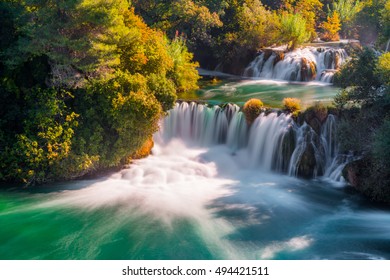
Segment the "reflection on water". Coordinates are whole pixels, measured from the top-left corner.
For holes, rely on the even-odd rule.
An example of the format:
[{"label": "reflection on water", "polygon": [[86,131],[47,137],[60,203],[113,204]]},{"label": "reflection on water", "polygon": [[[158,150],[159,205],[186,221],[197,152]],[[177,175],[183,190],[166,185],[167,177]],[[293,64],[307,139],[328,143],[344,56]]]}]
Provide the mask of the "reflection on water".
[{"label": "reflection on water", "polygon": [[298,82],[292,83],[284,81],[264,80],[223,80],[216,84],[207,86],[198,91],[196,95],[188,98],[189,100],[198,99],[206,101],[211,104],[216,105],[229,102],[242,105],[251,98],[260,98],[266,106],[275,107],[282,107],[282,100],[287,97],[298,98],[302,100],[304,107],[311,106],[315,101],[320,101],[327,104],[331,104],[339,89],[324,83],[319,82],[299,83]]}]

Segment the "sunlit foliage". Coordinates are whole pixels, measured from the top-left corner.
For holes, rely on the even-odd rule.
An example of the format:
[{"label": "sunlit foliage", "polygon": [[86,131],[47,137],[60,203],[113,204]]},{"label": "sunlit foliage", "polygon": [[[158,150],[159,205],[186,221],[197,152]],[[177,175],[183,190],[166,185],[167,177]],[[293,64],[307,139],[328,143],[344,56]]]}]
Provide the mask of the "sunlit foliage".
[{"label": "sunlit foliage", "polygon": [[338,12],[337,11],[333,11],[332,15],[327,17],[327,21],[322,24],[322,29],[323,27],[324,33],[323,38],[328,41],[335,41],[339,40],[339,32],[341,28],[341,26]]},{"label": "sunlit foliage", "polygon": [[0,56],[1,107],[0,118],[0,179],[22,181],[27,184],[39,183],[54,179],[69,179],[103,169],[120,166],[128,161],[144,144],[158,128],[158,122],[163,113],[172,107],[179,92],[195,89],[199,78],[192,57],[182,39],[168,40],[163,32],[151,29],[136,15],[126,0],[95,1],[89,0],[69,0],[59,1],[28,0],[1,3],[0,10],[2,17]]},{"label": "sunlit foliage", "polygon": [[308,41],[310,38],[311,34],[306,28],[306,20],[299,14],[292,14],[284,12],[280,17],[281,26],[280,29],[280,41],[287,44],[290,50],[294,49],[301,44]]}]

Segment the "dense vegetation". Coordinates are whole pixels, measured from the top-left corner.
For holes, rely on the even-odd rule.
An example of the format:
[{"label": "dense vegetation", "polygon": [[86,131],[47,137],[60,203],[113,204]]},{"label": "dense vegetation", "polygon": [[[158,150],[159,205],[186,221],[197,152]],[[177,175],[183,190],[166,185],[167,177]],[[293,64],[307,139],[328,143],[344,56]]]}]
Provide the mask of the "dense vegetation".
[{"label": "dense vegetation", "polygon": [[186,38],[189,49],[195,54],[195,58],[204,68],[214,68],[218,65],[223,70],[231,72],[237,72],[237,65],[244,67],[260,48],[275,45],[287,45],[291,49],[319,37],[324,40],[338,40],[340,36],[344,38],[360,39],[364,43],[371,43],[378,42],[383,48],[390,37],[390,5],[388,0],[363,0],[359,1],[345,0],[280,0],[276,1],[258,0],[225,0],[221,1],[209,0],[175,0],[171,1],[159,0],[133,0],[136,12],[140,14],[149,25],[164,31],[171,39],[180,34]]},{"label": "dense vegetation", "polygon": [[[173,106],[177,96],[197,87],[197,60],[202,67],[213,68],[219,64],[222,70],[233,72],[248,63],[260,48],[285,44],[290,50],[319,37],[324,40],[336,40],[340,37],[358,38],[365,43],[375,43],[382,49],[390,38],[390,0],[281,0],[277,1],[257,0],[132,0],[23,0],[0,0],[0,180],[19,181],[29,184],[55,179],[71,179],[99,170],[117,167],[145,154],[152,147],[151,134],[157,130],[160,117]],[[343,142],[344,149],[367,155],[377,171],[389,173],[387,155],[390,123],[388,113],[389,57],[366,50],[353,58],[335,79],[345,89],[336,99],[337,106],[346,108]],[[299,112],[297,100],[285,100],[285,110]],[[348,131],[361,135],[362,141],[348,141]],[[366,126],[352,125],[365,119]],[[375,124],[373,130],[368,127],[371,122]]]},{"label": "dense vegetation", "polygon": [[371,198],[375,200],[390,202],[390,132],[390,52],[380,55],[371,49],[365,48],[351,59],[336,76],[336,83],[344,88],[335,99],[335,104],[341,109],[341,119],[338,131],[341,147],[344,152],[353,152],[357,159],[348,165],[344,171],[345,176],[351,184]]},{"label": "dense vegetation", "polygon": [[119,166],[129,161],[158,128],[158,121],[163,113],[173,106],[177,93],[195,88],[198,76],[192,56],[187,50],[182,38],[176,37],[171,41],[160,31],[149,28],[140,17],[135,15],[133,9],[126,0],[66,0],[62,1],[40,0],[0,1],[0,56],[0,180],[22,181],[28,184],[50,180],[74,178],[93,171]]}]

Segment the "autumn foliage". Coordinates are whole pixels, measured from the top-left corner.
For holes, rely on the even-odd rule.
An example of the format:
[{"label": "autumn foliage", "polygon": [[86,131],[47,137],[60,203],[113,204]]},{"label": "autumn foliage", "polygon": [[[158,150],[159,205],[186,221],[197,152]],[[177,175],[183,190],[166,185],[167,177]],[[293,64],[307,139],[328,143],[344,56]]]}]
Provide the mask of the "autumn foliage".
[{"label": "autumn foliage", "polygon": [[248,124],[252,124],[255,120],[260,114],[262,110],[263,106],[263,103],[260,99],[252,98],[245,103],[243,107],[243,111],[245,115],[246,120]]},{"label": "autumn foliage", "polygon": [[335,41],[339,40],[339,33],[338,33],[341,29],[341,25],[339,15],[336,11],[333,11],[332,15],[327,17],[327,21],[323,23],[322,24],[321,26],[324,31],[323,39],[327,41]]}]

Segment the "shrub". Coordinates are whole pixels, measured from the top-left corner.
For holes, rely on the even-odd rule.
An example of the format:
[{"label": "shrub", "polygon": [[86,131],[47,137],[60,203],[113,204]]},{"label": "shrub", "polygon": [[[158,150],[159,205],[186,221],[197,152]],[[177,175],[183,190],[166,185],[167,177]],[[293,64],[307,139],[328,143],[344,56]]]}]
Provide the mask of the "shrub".
[{"label": "shrub", "polygon": [[390,86],[390,54],[389,52],[381,55],[378,60],[377,67],[377,73],[379,74],[381,82],[383,83]]},{"label": "shrub", "polygon": [[292,113],[297,112],[301,110],[301,100],[296,98],[284,98],[283,101],[283,107],[287,112]]},{"label": "shrub", "polygon": [[390,169],[390,119],[386,119],[382,126],[379,128],[374,137],[373,150],[375,159],[382,165],[382,168],[387,169],[384,171],[389,171]]},{"label": "shrub", "polygon": [[311,35],[309,31],[307,30],[306,25],[306,20],[299,13],[295,14],[284,13],[280,15],[281,28],[280,26],[281,41],[288,44],[288,49],[291,50],[295,49],[296,47],[309,40]]},{"label": "shrub", "polygon": [[263,103],[260,99],[256,99],[255,98],[248,100],[244,105],[243,110],[246,120],[249,125],[253,123],[255,119],[259,116],[263,107]]},{"label": "shrub", "polygon": [[322,123],[325,121],[328,115],[328,109],[323,103],[319,102],[315,102],[315,104],[307,109],[306,111],[306,115],[311,117],[315,117]]}]

